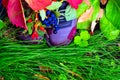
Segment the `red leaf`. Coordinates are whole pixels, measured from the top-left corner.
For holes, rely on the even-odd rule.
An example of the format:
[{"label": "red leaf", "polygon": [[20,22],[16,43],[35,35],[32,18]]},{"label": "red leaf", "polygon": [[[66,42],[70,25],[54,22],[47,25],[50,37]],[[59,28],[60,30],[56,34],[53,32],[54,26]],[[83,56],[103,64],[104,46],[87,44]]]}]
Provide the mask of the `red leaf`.
[{"label": "red leaf", "polygon": [[7,8],[8,2],[10,0],[2,0],[2,2],[3,6]]},{"label": "red leaf", "polygon": [[7,9],[8,16],[10,20],[12,23],[13,24],[17,26],[18,27],[19,27],[23,28],[27,30],[26,22],[24,14],[23,7],[21,3],[21,0],[9,0],[8,4]]},{"label": "red leaf", "polygon": [[51,4],[52,2],[52,0],[25,0],[33,10],[40,10],[45,8]]},{"label": "red leaf", "polygon": [[76,9],[78,8],[78,5],[82,3],[82,0],[67,0],[72,7]]}]

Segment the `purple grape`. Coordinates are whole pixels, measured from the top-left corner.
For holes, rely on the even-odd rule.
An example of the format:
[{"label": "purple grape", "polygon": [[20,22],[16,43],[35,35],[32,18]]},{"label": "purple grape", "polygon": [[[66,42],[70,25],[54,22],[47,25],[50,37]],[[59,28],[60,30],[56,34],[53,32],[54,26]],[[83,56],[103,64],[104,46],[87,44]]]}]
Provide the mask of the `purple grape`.
[{"label": "purple grape", "polygon": [[47,16],[51,15],[51,11],[49,10],[46,11],[46,16]]}]

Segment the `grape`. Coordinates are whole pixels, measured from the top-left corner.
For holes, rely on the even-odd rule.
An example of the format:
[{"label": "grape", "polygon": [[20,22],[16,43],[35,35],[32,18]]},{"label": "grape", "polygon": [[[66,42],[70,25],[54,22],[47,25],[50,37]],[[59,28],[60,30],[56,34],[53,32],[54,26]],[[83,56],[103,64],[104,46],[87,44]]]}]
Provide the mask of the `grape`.
[{"label": "grape", "polygon": [[47,27],[51,26],[48,22],[46,25]]},{"label": "grape", "polygon": [[48,22],[46,18],[43,22],[43,24],[47,24]]},{"label": "grape", "polygon": [[46,16],[49,16],[51,13],[51,11],[49,10],[46,11]]},{"label": "grape", "polygon": [[50,16],[48,19],[49,22],[53,20],[52,19]]},{"label": "grape", "polygon": [[54,18],[56,18],[56,15],[53,13],[51,13],[51,17]]},{"label": "grape", "polygon": [[54,28],[53,33],[55,33],[55,35],[60,28],[58,25],[58,20],[56,16],[52,11],[48,10],[47,9],[46,14],[47,18],[45,20],[41,21],[45,26],[46,24],[46,27],[48,27],[52,26],[53,30]]}]

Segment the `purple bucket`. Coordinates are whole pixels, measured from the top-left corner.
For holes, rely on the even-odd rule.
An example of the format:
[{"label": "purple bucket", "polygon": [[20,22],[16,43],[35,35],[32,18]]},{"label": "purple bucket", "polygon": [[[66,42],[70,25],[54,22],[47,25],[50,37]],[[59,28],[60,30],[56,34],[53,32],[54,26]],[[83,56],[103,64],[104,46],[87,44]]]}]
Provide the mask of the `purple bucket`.
[{"label": "purple bucket", "polygon": [[49,38],[47,38],[47,43],[50,45],[57,46],[66,45],[70,44],[70,43],[74,37],[76,33],[76,25],[77,19],[76,19],[62,23],[59,24],[60,28],[61,26],[60,30],[58,30],[57,34],[54,34],[52,29],[48,29],[47,31],[49,36]]}]

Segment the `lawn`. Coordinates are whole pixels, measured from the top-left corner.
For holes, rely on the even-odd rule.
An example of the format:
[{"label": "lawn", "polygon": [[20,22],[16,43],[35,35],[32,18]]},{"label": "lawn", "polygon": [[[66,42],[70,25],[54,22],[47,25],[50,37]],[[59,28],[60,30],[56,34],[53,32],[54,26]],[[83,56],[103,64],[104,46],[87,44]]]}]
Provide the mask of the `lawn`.
[{"label": "lawn", "polygon": [[[39,44],[27,44],[23,41],[17,39],[18,35],[18,33],[17,32],[21,30],[20,25],[24,25],[23,29],[27,25],[23,23],[27,22],[24,18],[22,10],[22,7],[17,8],[18,12],[14,10],[16,9],[16,5],[12,6],[13,2],[8,5],[11,7],[8,11],[9,16],[3,14],[5,13],[3,12],[0,13],[0,80],[120,80],[120,23],[119,21],[120,17],[119,12],[120,14],[120,9],[119,0],[109,0],[105,9],[101,9],[103,10],[103,15],[99,20],[99,25],[100,29],[95,30],[93,35],[90,35],[89,30],[90,32],[90,26],[92,22],[97,21],[97,17],[101,8],[100,7],[100,1],[98,0],[89,0],[91,6],[85,3],[80,3],[82,4],[78,6],[79,8],[75,10],[78,21],[82,21],[80,15],[84,18],[86,19],[81,22],[77,22],[77,33],[75,37],[71,43],[69,45],[56,47],[57,46],[48,46],[44,37],[43,41]],[[19,11],[21,12],[23,16],[15,17],[11,17],[14,15],[18,15],[16,14],[20,12]],[[22,5],[19,0],[18,1],[14,0],[14,1],[19,4],[19,6],[23,6]],[[18,25],[18,22],[20,27],[16,29],[15,25]],[[32,32],[31,23],[30,26],[28,34],[30,30]],[[2,15],[6,16],[4,20]],[[12,15],[12,7],[14,11]],[[35,17],[34,13],[32,17]],[[27,9],[24,11],[27,12]],[[28,12],[29,14],[29,10],[28,8]],[[91,15],[88,14],[91,13]]]},{"label": "lawn", "polygon": [[[101,33],[92,36],[89,42],[89,46],[87,47],[82,47],[84,48],[75,45],[73,42],[69,45],[68,46],[54,47],[50,47],[44,42],[41,44],[21,44],[21,42],[11,38],[13,38],[13,35],[0,38],[0,73],[1,79],[3,78],[6,80],[53,80],[119,80],[120,78],[120,54],[119,56],[120,50],[120,45],[119,47],[120,41],[120,37],[113,41],[109,41],[104,38]],[[12,28],[10,28],[5,28],[5,30],[8,30]],[[9,32],[12,34],[14,34],[14,32]],[[6,31],[3,31],[4,35]]]}]

